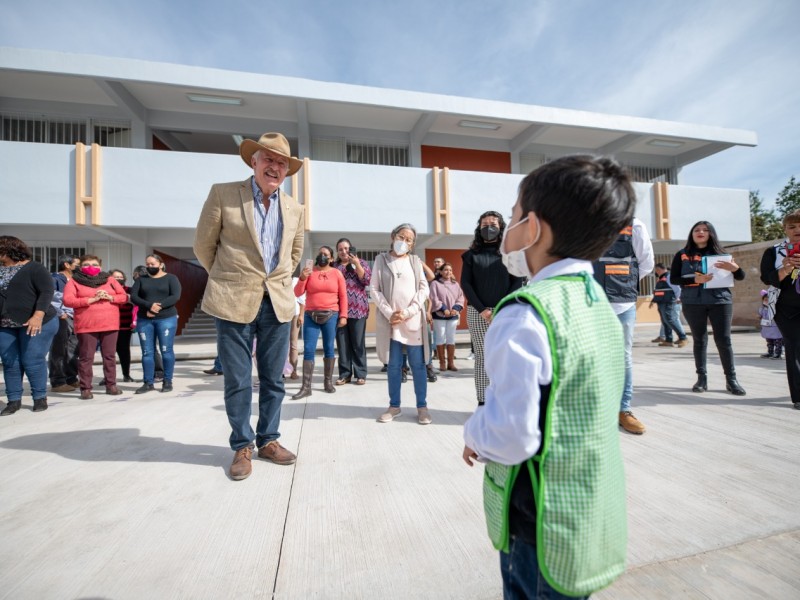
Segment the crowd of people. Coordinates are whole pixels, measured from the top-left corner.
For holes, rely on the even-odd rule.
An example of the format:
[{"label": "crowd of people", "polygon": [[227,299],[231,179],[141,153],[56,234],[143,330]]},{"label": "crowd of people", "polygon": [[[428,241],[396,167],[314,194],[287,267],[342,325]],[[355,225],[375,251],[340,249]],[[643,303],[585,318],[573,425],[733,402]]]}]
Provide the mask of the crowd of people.
[{"label": "crowd of people", "polygon": [[157,254],[148,256],[145,264],[135,269],[133,287],[127,287],[125,272],[119,269],[104,271],[100,257],[91,254],[58,256],[57,271],[50,274],[44,266],[32,259],[32,251],[22,240],[12,236],[0,236],[0,357],[2,361],[7,403],[0,416],[15,414],[21,407],[24,375],[28,378],[33,399],[33,412],[47,410],[47,386],[49,378],[50,392],[62,394],[77,393],[82,400],[94,398],[94,361],[97,351],[101,354],[103,375],[99,383],[107,395],[117,396],[123,394],[117,383],[117,356],[125,383],[132,382],[130,342],[133,332],[139,333],[145,382],[135,393],[153,390],[156,376],[163,380],[162,392],[172,391],[172,374],[174,367],[172,341],[177,323],[176,303],[180,297],[180,284],[177,278],[166,273],[163,261]]}]

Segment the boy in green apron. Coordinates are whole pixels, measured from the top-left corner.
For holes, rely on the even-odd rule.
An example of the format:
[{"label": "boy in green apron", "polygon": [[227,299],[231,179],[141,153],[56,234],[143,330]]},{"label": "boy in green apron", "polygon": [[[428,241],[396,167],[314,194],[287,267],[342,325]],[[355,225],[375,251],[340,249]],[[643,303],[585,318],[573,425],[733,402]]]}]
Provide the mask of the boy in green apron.
[{"label": "boy in green apron", "polygon": [[500,248],[510,274],[529,278],[529,284],[500,301],[485,339],[486,371],[490,381],[485,402],[465,424],[463,460],[472,467],[474,459],[486,463],[484,478],[484,506],[490,539],[500,553],[505,598],[583,598],[608,585],[624,571],[627,538],[624,479],[617,420],[624,379],[624,348],[621,327],[602,290],[593,279],[592,261],[598,259],[633,217],[636,197],[626,173],[612,159],[570,155],[544,164],[524,179]]}]

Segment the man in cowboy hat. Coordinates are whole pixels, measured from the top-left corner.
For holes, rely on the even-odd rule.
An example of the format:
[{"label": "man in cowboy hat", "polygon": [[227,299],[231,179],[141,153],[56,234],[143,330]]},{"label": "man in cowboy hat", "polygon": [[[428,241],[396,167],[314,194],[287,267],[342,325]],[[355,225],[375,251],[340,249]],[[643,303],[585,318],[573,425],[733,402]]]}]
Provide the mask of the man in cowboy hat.
[{"label": "man in cowboy hat", "polygon": [[[297,457],[278,443],[281,404],[285,393],[282,372],[289,347],[290,322],[294,314],[295,299],[290,279],[302,256],[304,232],[304,207],[279,189],[286,176],[294,175],[302,166],[302,161],[292,157],[288,140],[279,133],[265,133],[257,142],[246,138],[240,145],[240,157],[254,172],[246,181],[212,185],[198,221],[193,250],[209,276],[202,304],[203,311],[216,317],[217,345],[223,370],[225,407],[232,430],[229,443],[236,454],[229,470],[232,480],[242,480],[250,475],[253,444],[258,448],[258,457],[283,465],[293,464]],[[259,381],[259,416],[255,433],[250,425],[252,394],[251,390],[252,344],[254,336],[256,340],[255,356]]]}]

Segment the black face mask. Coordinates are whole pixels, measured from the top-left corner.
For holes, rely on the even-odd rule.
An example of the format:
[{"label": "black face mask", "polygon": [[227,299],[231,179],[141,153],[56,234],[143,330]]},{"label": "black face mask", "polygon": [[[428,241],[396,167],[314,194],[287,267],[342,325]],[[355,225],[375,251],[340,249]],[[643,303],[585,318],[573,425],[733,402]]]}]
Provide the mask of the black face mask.
[{"label": "black face mask", "polygon": [[146,267],[147,273],[151,276],[158,274],[161,269],[159,268],[161,267]]},{"label": "black face mask", "polygon": [[499,237],[500,229],[494,226],[485,226],[480,228],[480,234],[483,240],[487,242],[495,242]]},{"label": "black face mask", "polygon": [[326,255],[319,254],[316,258],[315,263],[316,265],[320,267],[324,267],[328,265],[330,261],[330,258]]}]

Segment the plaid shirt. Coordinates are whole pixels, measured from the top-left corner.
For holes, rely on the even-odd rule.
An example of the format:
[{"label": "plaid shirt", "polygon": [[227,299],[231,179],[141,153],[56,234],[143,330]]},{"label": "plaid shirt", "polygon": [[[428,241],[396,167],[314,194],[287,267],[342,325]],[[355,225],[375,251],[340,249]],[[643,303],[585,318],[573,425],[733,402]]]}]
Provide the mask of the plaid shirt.
[{"label": "plaid shirt", "polygon": [[348,311],[347,318],[354,319],[366,318],[369,313],[369,297],[368,290],[371,278],[371,268],[366,261],[359,259],[360,263],[364,270],[364,278],[359,278],[355,270],[351,271],[346,270],[347,265],[340,263],[337,259],[333,266],[342,273],[345,279],[348,304]]}]

